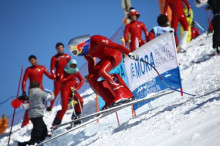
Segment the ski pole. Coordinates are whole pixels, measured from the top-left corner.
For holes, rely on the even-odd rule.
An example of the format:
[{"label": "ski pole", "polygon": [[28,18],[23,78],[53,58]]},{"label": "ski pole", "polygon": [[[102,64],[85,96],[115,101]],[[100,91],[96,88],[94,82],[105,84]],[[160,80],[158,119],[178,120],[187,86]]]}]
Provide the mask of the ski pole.
[{"label": "ski pole", "polygon": [[192,96],[196,96],[196,95],[185,92],[178,90],[173,88],[168,85],[167,84],[163,79],[157,69],[148,62],[143,60],[144,59],[141,59],[139,60],[151,66],[156,72],[163,83],[166,87],[170,89],[181,93],[182,92],[185,94]]},{"label": "ski pole", "polygon": [[[15,114],[16,109],[14,108],[12,120],[11,125],[9,136],[8,142],[8,146],[9,146],[11,136],[13,124],[14,120]],[[20,86],[21,80],[21,79],[23,72],[23,64],[22,66],[20,76],[18,87],[16,99],[17,97],[18,99]]]},{"label": "ski pole", "polygon": [[204,28],[195,20],[194,21],[195,23],[201,30],[205,32]]},{"label": "ski pole", "polygon": [[82,113],[82,109],[81,102],[79,100],[79,98],[75,95],[79,104],[80,110]]}]

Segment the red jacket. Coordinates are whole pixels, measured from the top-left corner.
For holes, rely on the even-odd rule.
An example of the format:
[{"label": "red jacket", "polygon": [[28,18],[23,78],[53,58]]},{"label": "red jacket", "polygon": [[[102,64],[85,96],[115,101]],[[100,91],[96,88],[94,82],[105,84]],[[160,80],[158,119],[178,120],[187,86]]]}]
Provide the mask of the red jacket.
[{"label": "red jacket", "polygon": [[51,67],[50,69],[51,73],[53,76],[55,78],[60,75],[61,75],[64,69],[64,68],[66,65],[71,59],[70,55],[64,53],[62,54],[57,54],[51,58]]},{"label": "red jacket", "polygon": [[[81,72],[74,73],[76,74],[71,74],[71,75],[67,73],[64,71],[62,75],[60,76],[60,80],[62,88],[66,88],[64,89],[68,90],[72,87],[74,87],[76,91],[80,89],[84,82],[84,80],[80,73]],[[77,77],[79,81],[79,82],[78,84]],[[65,90],[64,91],[65,93]]]},{"label": "red jacket", "polygon": [[147,42],[148,31],[144,23],[138,21],[134,21],[132,22],[127,25],[126,26],[124,33],[124,37],[125,41],[128,41],[128,35],[130,32],[131,36],[131,41],[135,41],[135,38],[138,38],[139,41],[142,40],[142,31],[144,32],[145,36],[145,41]]},{"label": "red jacket", "polygon": [[34,81],[38,81],[41,85],[41,89],[43,89],[42,81],[43,77],[43,74],[45,74],[48,78],[53,79],[54,79],[52,75],[47,71],[46,67],[45,67],[41,65],[36,65],[38,66],[32,66],[27,68],[24,75],[22,83],[22,90],[23,92],[27,90],[25,89],[26,85],[26,82],[29,77],[29,81],[31,82]]}]

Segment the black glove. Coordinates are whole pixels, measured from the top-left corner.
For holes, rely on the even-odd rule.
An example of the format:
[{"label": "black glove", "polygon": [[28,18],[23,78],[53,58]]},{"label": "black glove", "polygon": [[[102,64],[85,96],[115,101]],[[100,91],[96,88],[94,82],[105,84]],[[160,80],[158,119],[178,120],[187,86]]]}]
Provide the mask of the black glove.
[{"label": "black glove", "polygon": [[27,95],[25,91],[22,93],[23,98],[24,97],[27,97]]},{"label": "black glove", "polygon": [[134,54],[130,52],[128,55],[128,57],[136,61],[138,61],[139,60],[139,56]]},{"label": "black glove", "polygon": [[26,93],[25,90],[19,98],[18,96],[19,100],[27,100],[28,98]]},{"label": "black glove", "polygon": [[190,17],[191,15],[192,14],[188,13],[187,12],[186,17]]}]

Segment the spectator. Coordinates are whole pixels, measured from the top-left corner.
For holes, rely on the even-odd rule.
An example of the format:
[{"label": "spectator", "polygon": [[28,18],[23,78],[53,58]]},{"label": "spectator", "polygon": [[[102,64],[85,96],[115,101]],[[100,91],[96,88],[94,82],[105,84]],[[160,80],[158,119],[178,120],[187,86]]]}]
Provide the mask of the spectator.
[{"label": "spectator", "polygon": [[168,17],[166,15],[162,14],[160,14],[157,18],[157,22],[159,26],[157,26],[153,27],[153,28],[150,32],[148,36],[148,41],[149,41],[155,38],[156,37],[160,36],[160,35],[170,31],[174,31],[174,29],[169,26]]},{"label": "spectator", "polygon": [[[58,111],[56,116],[53,122],[53,126],[61,124],[61,122],[65,113],[68,108],[68,105],[69,97],[75,98],[73,99],[78,102],[75,106],[74,111],[76,112],[73,112],[72,119],[76,119],[80,117],[82,111],[83,105],[83,100],[79,93],[77,91],[80,89],[84,82],[84,80],[80,73],[78,67],[77,69],[77,64],[76,60],[73,59],[68,62],[69,63],[65,66],[64,70],[60,76],[59,83],[60,81],[61,87],[61,103],[62,109]],[[75,124],[79,124],[82,122],[78,121],[80,122],[74,123]],[[77,82],[77,77],[79,81],[79,83],[77,83]]]},{"label": "spectator", "polygon": [[9,123],[8,119],[4,113],[2,116],[2,118],[0,118],[0,135],[2,135],[5,131],[7,128]]},{"label": "spectator", "polygon": [[41,88],[41,84],[39,82],[35,81],[34,81],[30,83],[29,94],[29,104],[25,105],[22,106],[28,109],[29,109],[28,112],[29,117],[33,125],[33,128],[31,132],[31,138],[29,141],[23,142],[18,142],[18,146],[33,145],[38,144],[46,138],[48,133],[47,128],[43,120],[43,118],[45,110],[45,101],[48,100],[52,100],[54,97],[53,91],[52,93],[48,93],[44,92]]},{"label": "spectator", "polygon": [[[184,31],[181,39],[179,45],[179,49],[178,51],[180,52],[186,48],[188,32],[188,22],[187,22],[185,14],[183,10],[182,0],[166,0],[165,4],[164,13],[165,14],[167,14],[167,10],[169,5],[173,13],[172,14],[172,18],[171,27],[174,28],[175,34],[175,40],[177,40],[176,43],[178,46],[178,39],[177,34],[176,36],[177,30],[178,22],[180,22],[184,29]],[[190,6],[187,0],[183,0],[183,1],[187,6],[188,12],[192,11],[191,10]],[[189,13],[188,15],[190,15]]]},{"label": "spectator", "polygon": [[61,86],[59,81],[57,80],[61,77],[60,76],[63,72],[64,68],[66,65],[71,59],[70,55],[69,55],[65,53],[64,52],[64,44],[60,42],[59,41],[56,45],[57,54],[52,57],[51,62],[51,74],[57,79],[54,82],[54,92],[55,96],[54,100],[51,101],[50,105],[47,109],[47,111],[51,111],[53,107],[55,101],[57,97],[60,92],[60,90]]},{"label": "spectator", "polygon": [[[186,16],[186,19],[188,23],[188,33],[187,42],[190,42],[191,40],[191,35],[192,37],[191,33],[191,29],[193,20],[193,11],[191,8],[189,12],[187,6],[185,3],[181,3],[183,4],[183,10]],[[182,38],[184,30],[182,25],[180,23],[180,38]]]},{"label": "spectator", "polygon": [[213,36],[213,48],[217,50],[216,51],[219,55],[220,51],[220,0],[208,0],[208,7],[207,5],[206,10],[212,10],[213,12],[214,17],[213,20],[213,27],[214,31]]},{"label": "spectator", "polygon": [[[54,79],[52,75],[47,71],[46,67],[42,65],[38,65],[38,61],[36,56],[32,55],[30,55],[28,59],[31,64],[31,67],[28,67],[25,71],[22,83],[22,92],[23,90],[22,97],[25,99],[29,99],[27,98],[26,89],[26,82],[28,78],[30,83],[34,81],[38,81],[40,83],[40,87],[43,91],[43,86],[42,81],[44,73],[48,78],[53,79]],[[28,111],[25,111],[24,117],[23,120],[21,128],[22,127],[23,127],[27,125],[28,125],[29,121],[28,115]]]},{"label": "spectator", "polygon": [[[131,7],[128,14],[128,18],[132,21],[130,23],[126,25],[124,32],[124,38],[127,45],[128,46],[130,46],[131,53],[139,47],[146,43],[147,41],[148,32],[146,27],[144,23],[137,21],[140,16],[139,12],[135,9],[132,7]],[[142,31],[144,32],[145,36],[145,40],[142,40]],[[131,36],[130,35],[131,40],[129,40],[129,32]]]}]

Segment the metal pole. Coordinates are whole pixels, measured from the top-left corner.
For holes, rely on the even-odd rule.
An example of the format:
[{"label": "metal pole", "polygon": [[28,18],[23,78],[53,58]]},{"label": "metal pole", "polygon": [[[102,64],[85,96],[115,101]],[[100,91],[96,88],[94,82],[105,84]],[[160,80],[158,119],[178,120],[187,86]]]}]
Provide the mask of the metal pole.
[{"label": "metal pole", "polygon": [[[14,121],[15,113],[16,109],[14,107],[14,110],[11,124],[10,132],[8,142],[8,146],[9,146],[11,136],[12,132],[13,123]],[[19,94],[20,84],[21,83],[21,79],[23,72],[23,64],[22,66],[20,76],[18,87],[17,94],[16,98],[18,98]]]}]

